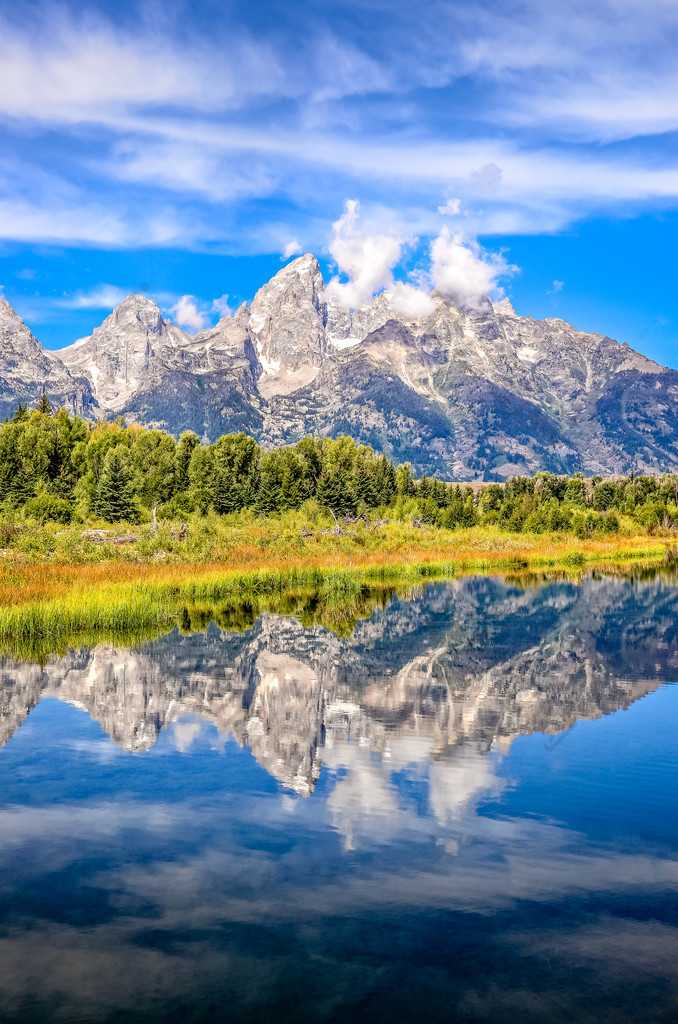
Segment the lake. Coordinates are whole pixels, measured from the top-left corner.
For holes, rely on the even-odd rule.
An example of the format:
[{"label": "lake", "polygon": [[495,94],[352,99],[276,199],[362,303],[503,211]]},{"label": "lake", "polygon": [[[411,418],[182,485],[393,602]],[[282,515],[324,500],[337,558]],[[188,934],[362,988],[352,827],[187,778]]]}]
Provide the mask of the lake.
[{"label": "lake", "polygon": [[678,1019],[678,681],[678,587],[668,576],[528,581],[468,578],[407,594],[381,593],[348,618],[314,600],[299,614],[225,608],[186,617],[183,628],[129,648],[93,644],[35,662],[5,655],[0,662],[0,1020],[5,1021],[319,1021],[666,1022]]}]

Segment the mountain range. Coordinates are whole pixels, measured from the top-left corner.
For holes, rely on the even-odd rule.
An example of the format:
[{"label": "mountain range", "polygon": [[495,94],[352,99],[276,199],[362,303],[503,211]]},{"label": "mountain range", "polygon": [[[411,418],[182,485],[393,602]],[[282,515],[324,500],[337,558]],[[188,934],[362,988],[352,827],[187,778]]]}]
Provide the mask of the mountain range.
[{"label": "mountain range", "polygon": [[558,319],[537,320],[516,314],[507,298],[494,304],[488,297],[475,308],[461,308],[434,291],[435,311],[418,319],[398,310],[393,292],[382,292],[367,305],[349,311],[327,294],[318,262],[310,253],[289,263],[234,313],[192,337],[163,316],[155,302],[140,295],[130,295],[88,336],[57,352],[46,351],[6,300],[0,298],[0,415],[12,415],[18,401],[34,404],[44,389],[53,403],[90,418],[114,419],[118,416],[175,434],[192,429],[206,442],[228,432],[244,430],[266,447],[295,441],[305,435],[336,436],[348,434],[401,462],[410,461],[417,471],[454,479],[497,479],[539,471],[609,475],[629,472],[678,471],[678,374],[608,337],[582,332]]}]

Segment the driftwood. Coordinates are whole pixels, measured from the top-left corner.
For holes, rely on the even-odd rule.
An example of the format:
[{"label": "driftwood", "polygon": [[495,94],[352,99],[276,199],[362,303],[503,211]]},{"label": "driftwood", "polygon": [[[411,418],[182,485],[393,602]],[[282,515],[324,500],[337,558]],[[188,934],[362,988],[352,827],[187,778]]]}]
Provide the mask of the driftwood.
[{"label": "driftwood", "polygon": [[389,524],[390,520],[387,518],[385,519],[380,519],[374,520],[369,523],[369,529],[375,529]]},{"label": "driftwood", "polygon": [[[345,529],[345,527],[355,525],[361,522],[365,524],[368,530],[372,530],[379,527],[387,525],[391,520],[385,519],[370,520],[363,512],[355,516],[345,516],[340,523],[333,511],[329,510],[333,518],[335,523],[334,527],[329,528],[325,527],[321,528],[317,531],[319,536],[326,536],[330,535],[338,537],[344,536],[353,538],[357,537],[355,531]],[[315,533],[307,528],[305,523],[300,532],[300,536],[304,539],[308,539],[315,536]]]},{"label": "driftwood", "polygon": [[331,508],[330,511],[335,523],[335,527],[330,529],[321,529],[321,535],[326,535],[330,534],[338,537],[343,536],[355,536],[355,534],[349,531],[344,530],[340,525],[338,520]]},{"label": "driftwood", "polygon": [[361,513],[355,517],[349,516],[344,517],[343,522],[343,526],[355,525],[359,522],[363,521],[366,525],[368,523],[368,519],[364,513]]},{"label": "driftwood", "polygon": [[428,533],[432,532],[424,524],[422,520],[417,518],[413,518],[411,522],[412,526],[424,532]]},{"label": "driftwood", "polygon": [[171,531],[171,539],[181,541],[185,540],[188,533],[188,523],[182,523],[178,528]]},{"label": "driftwood", "polygon": [[[339,537],[343,536],[352,538],[356,536],[355,532],[346,530],[337,524],[335,527],[329,528],[325,527],[318,530],[318,536],[332,536]],[[312,531],[308,530],[304,524],[300,532],[300,537],[303,539],[309,539],[317,535]]]},{"label": "driftwood", "polygon": [[101,530],[83,530],[82,535],[83,539],[93,543],[103,543],[107,542],[117,545],[135,543],[138,539],[136,535],[126,535],[115,537],[110,535],[109,531]]},{"label": "driftwood", "polygon": [[332,528],[321,528],[319,532],[322,536],[332,535],[338,537],[344,536],[351,537],[355,537],[355,532],[353,531],[344,530],[341,526],[338,525]]}]

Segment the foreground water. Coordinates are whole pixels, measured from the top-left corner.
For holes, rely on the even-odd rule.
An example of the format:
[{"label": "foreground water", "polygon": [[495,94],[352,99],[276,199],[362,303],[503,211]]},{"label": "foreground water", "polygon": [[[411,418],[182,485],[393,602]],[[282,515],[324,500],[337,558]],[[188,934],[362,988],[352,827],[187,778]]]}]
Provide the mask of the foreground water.
[{"label": "foreground water", "polygon": [[0,664],[0,1015],[2,1021],[331,1021],[370,1020],[577,1022],[676,1021],[678,1012],[678,687],[678,587],[659,581],[592,580],[525,587],[478,577],[431,587],[412,600],[395,597],[345,635],[283,615],[265,614],[240,633],[210,625],[204,633],[166,636],[133,650],[94,646],[39,665],[7,660]]}]

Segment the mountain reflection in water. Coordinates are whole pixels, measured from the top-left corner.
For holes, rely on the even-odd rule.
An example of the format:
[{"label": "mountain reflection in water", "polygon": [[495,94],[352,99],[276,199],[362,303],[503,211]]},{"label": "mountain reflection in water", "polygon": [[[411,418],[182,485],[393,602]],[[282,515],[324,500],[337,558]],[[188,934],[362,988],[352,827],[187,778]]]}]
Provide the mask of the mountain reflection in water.
[{"label": "mountain reflection in water", "polygon": [[320,1019],[598,1021],[674,1020],[678,996],[678,825],[675,821],[677,688],[662,685],[678,678],[678,588],[665,582],[606,578],[523,587],[490,578],[471,578],[429,587],[411,601],[396,596],[344,635],[279,614],[264,613],[240,633],[210,625],[204,633],[167,635],[131,651],[98,645],[39,663],[0,661],[0,1018],[10,1020],[277,1020]]}]

